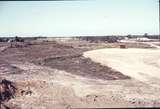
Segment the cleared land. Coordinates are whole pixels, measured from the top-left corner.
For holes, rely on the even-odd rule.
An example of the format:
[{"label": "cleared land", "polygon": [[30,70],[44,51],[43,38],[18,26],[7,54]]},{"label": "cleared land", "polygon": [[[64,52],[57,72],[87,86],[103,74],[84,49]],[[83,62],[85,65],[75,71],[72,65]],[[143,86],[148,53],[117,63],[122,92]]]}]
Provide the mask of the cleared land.
[{"label": "cleared land", "polygon": [[[97,60],[93,59],[94,55],[96,58],[101,60],[101,56],[97,57],[94,53],[98,53],[93,50],[93,57],[89,58],[84,57],[83,54],[90,54],[90,50],[102,48],[110,48],[119,47],[119,43],[91,43],[84,41],[80,41],[58,42],[53,41],[49,42],[20,43],[13,44],[12,48],[9,43],[3,43],[0,47],[2,48],[0,52],[0,75],[1,79],[5,78],[13,82],[17,88],[16,91],[15,97],[8,101],[4,100],[3,103],[8,107],[12,109],[31,109],[29,108],[38,109],[59,109],[82,108],[105,107],[160,107],[160,87],[155,87],[160,80],[153,78],[151,82],[154,86],[143,81],[140,81],[134,78],[130,74],[128,77],[126,72],[122,72],[118,69],[116,69],[112,66],[99,62],[93,62]],[[144,44],[139,44],[139,47],[148,48],[151,46]],[[129,47],[135,47],[135,44],[125,43]],[[106,59],[107,55],[105,55],[104,60]],[[5,107],[2,105],[2,109]],[[159,57],[158,53],[156,56]]]},{"label": "cleared land", "polygon": [[156,80],[159,79],[160,81],[160,49],[99,49],[101,50],[96,50],[87,52],[83,55],[86,57],[88,57],[90,58],[96,62],[99,62],[103,64],[104,65],[109,66],[118,71],[123,72],[124,75],[127,75],[134,78],[144,82],[146,81],[150,81],[146,78],[148,77],[152,78]]}]

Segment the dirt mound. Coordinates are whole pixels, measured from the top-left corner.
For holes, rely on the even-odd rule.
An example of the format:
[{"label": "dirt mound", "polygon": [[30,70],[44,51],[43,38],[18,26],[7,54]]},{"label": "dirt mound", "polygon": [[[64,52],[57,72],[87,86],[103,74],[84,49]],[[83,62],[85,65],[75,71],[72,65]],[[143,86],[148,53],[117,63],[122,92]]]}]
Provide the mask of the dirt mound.
[{"label": "dirt mound", "polygon": [[0,83],[0,100],[1,102],[7,100],[12,99],[10,98],[14,98],[15,93],[17,89],[16,88],[14,84],[12,84],[14,83],[10,81],[5,79],[2,79]]},{"label": "dirt mound", "polygon": [[14,83],[8,80],[4,79],[2,79],[0,83],[0,109],[18,109],[17,106],[12,105],[10,104],[6,104],[10,99],[15,98],[15,96],[17,89]]},{"label": "dirt mound", "polygon": [[13,101],[18,98],[20,98],[24,96],[32,96],[33,92],[34,91],[30,88],[34,87],[36,88],[41,87],[44,85],[40,82],[38,81],[34,82],[36,81],[22,81],[14,82],[4,79],[2,79],[0,83],[0,107],[1,107],[0,109],[22,109],[18,106],[21,106],[17,103],[14,103]]}]

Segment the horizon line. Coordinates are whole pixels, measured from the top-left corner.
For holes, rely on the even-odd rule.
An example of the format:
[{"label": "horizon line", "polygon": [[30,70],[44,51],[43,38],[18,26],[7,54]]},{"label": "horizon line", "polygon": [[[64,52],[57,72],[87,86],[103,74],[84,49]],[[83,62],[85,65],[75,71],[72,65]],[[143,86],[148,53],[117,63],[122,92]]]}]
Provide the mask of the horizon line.
[{"label": "horizon line", "polygon": [[[94,37],[107,36],[130,36],[128,35],[133,36],[143,36],[146,34],[134,34],[120,35],[121,34],[117,35],[112,35],[114,34],[110,35],[67,35],[63,36],[57,35],[54,36],[50,35],[36,35],[38,36],[34,35],[0,35],[0,39],[2,37],[17,37],[15,36],[20,37],[48,37],[53,38],[56,37],[54,38],[60,37],[64,38],[62,37],[66,38],[71,37]],[[147,34],[147,36],[160,36],[160,34]]]}]

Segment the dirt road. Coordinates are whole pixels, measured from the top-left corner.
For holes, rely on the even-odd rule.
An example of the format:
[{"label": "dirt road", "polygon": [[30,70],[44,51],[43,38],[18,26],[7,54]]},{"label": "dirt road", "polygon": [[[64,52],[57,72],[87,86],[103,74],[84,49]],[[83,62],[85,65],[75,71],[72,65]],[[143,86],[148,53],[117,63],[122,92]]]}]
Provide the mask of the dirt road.
[{"label": "dirt road", "polygon": [[158,85],[160,87],[158,84],[160,83],[160,50],[158,49],[102,49],[98,50],[90,51],[83,54],[85,55],[83,56],[91,58],[94,61],[99,62],[104,65],[106,65],[112,67],[112,68],[121,72],[124,74],[141,81],[147,83],[151,83],[153,86],[153,80],[155,81],[156,79],[157,83],[157,87]]}]

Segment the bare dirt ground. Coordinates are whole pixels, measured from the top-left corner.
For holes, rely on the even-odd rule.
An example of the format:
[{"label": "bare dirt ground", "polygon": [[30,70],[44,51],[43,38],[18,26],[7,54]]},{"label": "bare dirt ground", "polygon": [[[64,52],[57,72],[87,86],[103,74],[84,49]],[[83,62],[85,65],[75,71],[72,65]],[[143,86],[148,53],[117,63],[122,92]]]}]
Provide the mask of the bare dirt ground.
[{"label": "bare dirt ground", "polygon": [[147,77],[147,75],[151,77],[156,77],[154,78],[160,79],[160,74],[159,76],[160,68],[160,62],[159,64],[160,58],[160,49],[102,49],[98,50],[86,52],[84,54],[85,57],[89,57],[93,60],[97,62],[99,62],[105,65],[106,65],[110,66],[116,70],[123,72],[123,74],[124,74],[139,80],[145,80],[145,74]]},{"label": "bare dirt ground", "polygon": [[[125,75],[127,75],[131,77],[148,85],[149,86],[148,88],[154,87],[159,89],[160,87],[160,75],[159,77],[160,69],[160,65],[159,61],[160,57],[160,50],[158,49],[119,49],[113,48],[115,49],[105,49],[95,50],[87,52],[84,53],[84,56],[88,58],[88,57],[92,59],[93,61],[101,63],[103,65],[109,66],[116,70],[121,72]],[[156,95],[154,96],[155,93],[151,92],[154,97],[152,97],[152,99],[159,99],[160,97]],[[147,96],[149,96],[148,94]],[[149,92],[149,89],[148,90]]]},{"label": "bare dirt ground", "polygon": [[[3,101],[4,104],[11,109],[60,109],[83,108],[110,107],[160,107],[160,86],[154,87],[158,85],[159,79],[152,78],[151,82],[156,85],[149,84],[146,82],[137,80],[136,78],[132,78],[132,75],[127,76],[126,73],[122,72],[119,70],[112,69],[112,67],[100,64],[101,63],[93,62],[95,61],[91,56],[91,59],[83,57],[83,53],[87,51],[99,48],[112,47],[118,47],[118,43],[112,44],[96,44],[85,42],[69,42],[61,43],[51,42],[47,42],[24,44],[19,44],[10,48],[7,44],[0,47],[5,47],[5,49],[3,48],[0,53],[0,78],[2,79],[6,78],[8,80],[13,81],[16,85],[17,89],[15,97],[7,101]],[[101,56],[96,58],[101,60]],[[3,105],[1,109],[6,109]]]}]

